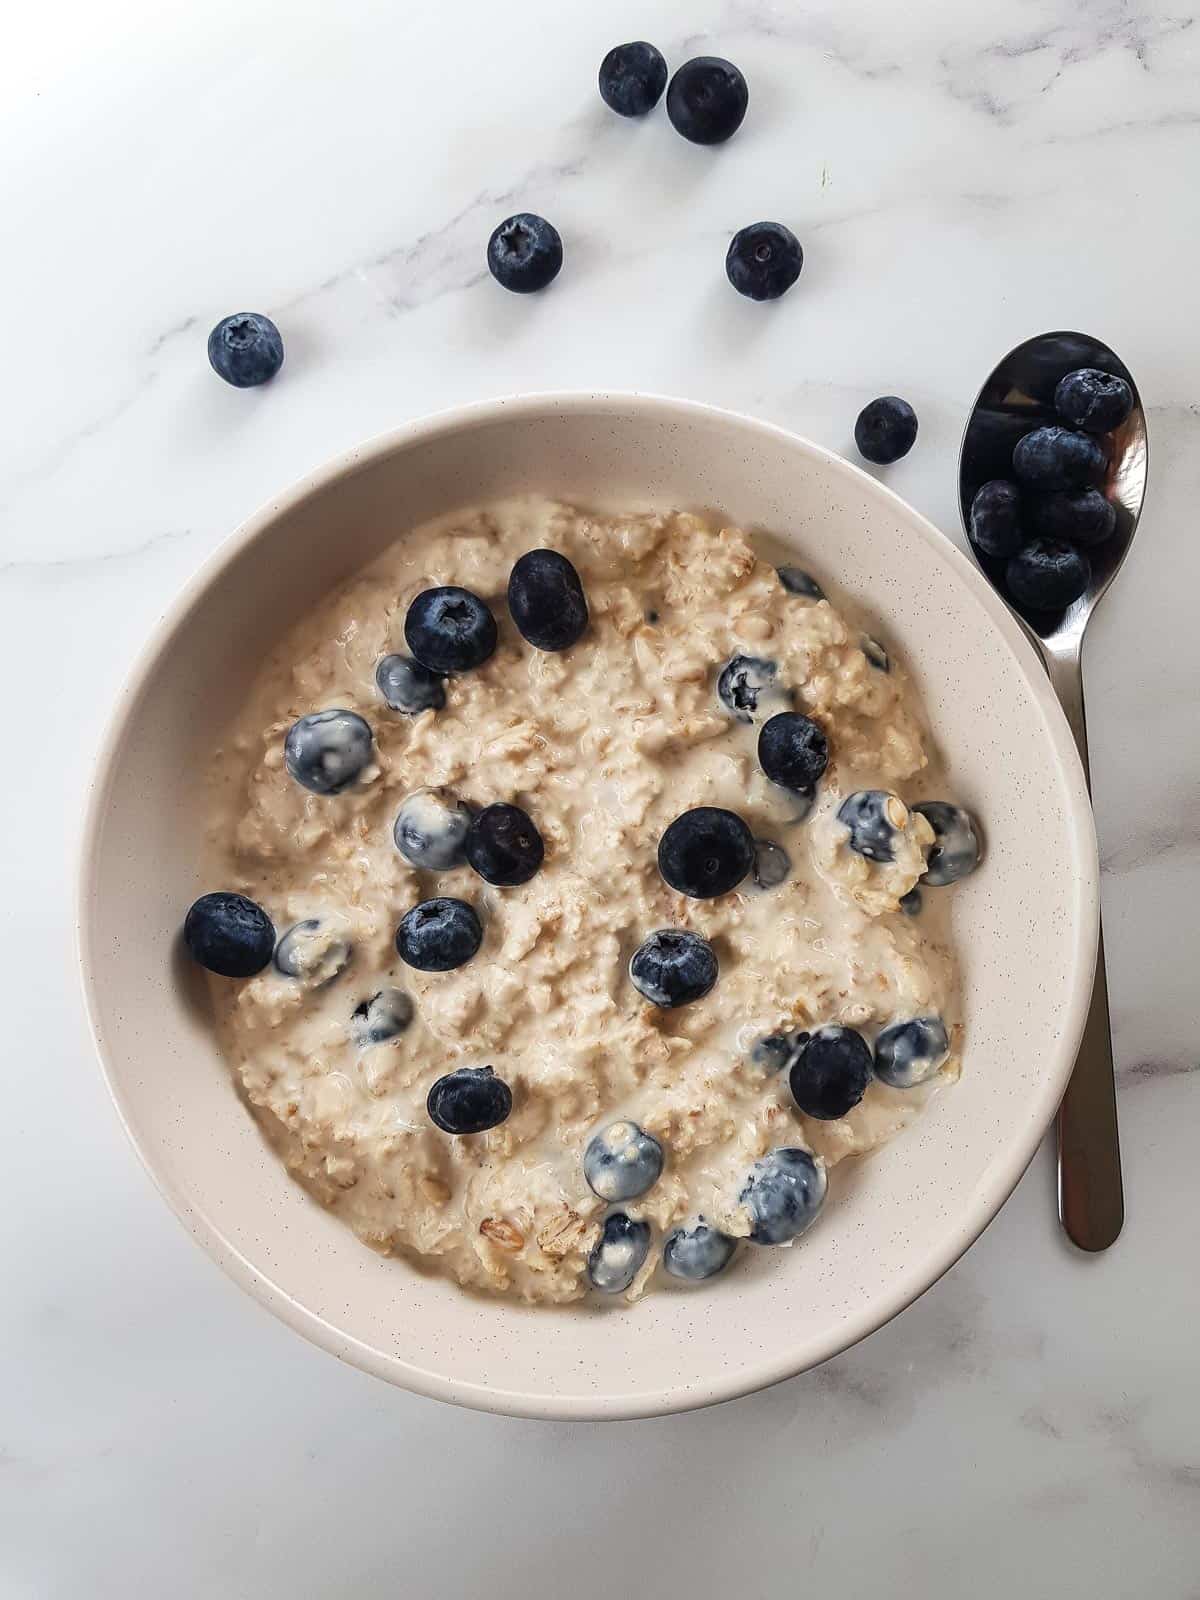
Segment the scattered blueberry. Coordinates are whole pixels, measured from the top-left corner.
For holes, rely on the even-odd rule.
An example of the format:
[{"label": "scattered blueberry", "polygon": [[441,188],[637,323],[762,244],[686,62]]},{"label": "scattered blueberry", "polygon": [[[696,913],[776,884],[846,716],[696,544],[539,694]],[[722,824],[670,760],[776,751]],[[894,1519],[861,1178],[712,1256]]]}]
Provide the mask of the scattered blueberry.
[{"label": "scattered blueberry", "polygon": [[758,760],[765,774],[771,781],[791,790],[806,794],[810,792],[825,772],[828,762],[828,742],[825,734],[818,724],[807,716],[793,712],[780,712],[768,719],[760,731],[757,743]]},{"label": "scattered blueberry", "polygon": [[754,1164],[738,1198],[749,1210],[752,1225],[750,1238],[755,1244],[769,1245],[787,1243],[800,1235],[816,1220],[825,1199],[827,1182],[824,1165],[803,1149],[783,1147],[772,1150]]},{"label": "scattered blueberry", "polygon": [[903,914],[909,917],[919,916],[924,902],[919,887],[915,887],[900,898],[898,902],[899,908]]},{"label": "scattered blueberry", "polygon": [[563,249],[560,234],[546,219],[531,213],[518,213],[500,223],[490,237],[487,249],[487,265],[496,281],[510,291],[523,294],[541,290],[548,286],[558,274],[563,262]]},{"label": "scattered blueberry", "polygon": [[660,874],[670,887],[692,898],[712,898],[734,889],[750,872],[754,859],[753,836],[744,821],[733,812],[716,807],[698,807],[683,813],[670,824],[659,841],[657,857]]},{"label": "scattered blueberry", "polygon": [[646,1259],[650,1242],[650,1228],[646,1222],[634,1219],[622,1212],[615,1212],[606,1217],[601,1234],[588,1259],[588,1275],[593,1287],[605,1293],[616,1294],[629,1288]]},{"label": "scattered blueberry", "polygon": [[1133,407],[1133,395],[1129,384],[1120,377],[1092,368],[1081,368],[1067,374],[1058,384],[1054,396],[1055,408],[1062,419],[1072,426],[1093,433],[1104,433],[1117,428],[1127,419]]},{"label": "scattered blueberry", "polygon": [[670,1009],[699,1000],[712,990],[718,978],[718,961],[708,941],[693,932],[675,929],[663,929],[651,934],[635,953],[630,962],[630,977],[638,992],[660,1009]]},{"label": "scattered blueberry", "polygon": [[871,1079],[872,1067],[871,1051],[863,1037],[853,1029],[838,1025],[827,1025],[809,1034],[789,1070],[789,1085],[794,1101],[804,1114],[820,1120],[834,1120],[846,1115],[862,1098]]},{"label": "scattered blueberry", "polygon": [[970,874],[979,864],[981,849],[978,831],[972,816],[962,808],[946,802],[931,801],[917,803],[912,809],[927,819],[934,832],[935,839],[928,856],[926,869],[922,877],[922,882],[935,887],[947,886]]},{"label": "scattered blueberry", "polygon": [[676,131],[691,142],[706,145],[724,142],[735,133],[743,121],[748,105],[748,86],[741,72],[728,61],[718,57],[702,56],[686,61],[674,74],[667,91],[667,114]]},{"label": "scattered blueberry", "polygon": [[448,674],[477,668],[490,658],[496,648],[497,630],[494,617],[483,601],[466,589],[455,586],[441,586],[424,591],[414,599],[406,614],[404,632],[410,650],[419,663],[433,673]]},{"label": "scattered blueberry", "polygon": [[844,800],[837,813],[838,820],[848,828],[850,836],[847,842],[850,849],[872,861],[889,862],[894,861],[895,839],[904,822],[894,820],[904,812],[902,801],[886,790],[863,790],[851,794]]},{"label": "scattered blueberry", "polygon": [[376,670],[376,684],[386,704],[392,709],[408,715],[417,715],[427,710],[441,710],[445,704],[445,692],[441,674],[431,671],[416,660],[400,654],[388,654],[381,659]]},{"label": "scattered blueberry", "polygon": [[478,916],[470,905],[460,900],[447,897],[437,897],[414,906],[401,920],[395,938],[397,952],[406,964],[422,971],[447,971],[460,967],[472,959],[479,949],[483,935]]},{"label": "scattered blueberry", "polygon": [[372,730],[362,717],[348,710],[331,709],[303,716],[294,723],[286,736],[284,748],[285,766],[291,777],[303,787],[316,794],[326,796],[337,794],[354,781],[372,759]]},{"label": "scattered blueberry", "polygon": [[776,569],[784,589],[789,593],[817,602],[826,599],[823,589],[812,576],[798,567],[786,565]]},{"label": "scattered blueberry", "polygon": [[731,284],[740,294],[757,301],[774,300],[783,295],[799,278],[803,264],[803,250],[796,236],[784,224],[763,221],[743,228],[732,237],[726,257],[726,272]]},{"label": "scattered blueberry", "polygon": [[248,897],[233,892],[213,892],[200,897],[190,908],[185,919],[183,935],[189,953],[199,965],[218,975],[241,978],[253,976],[262,970],[271,959],[275,943],[275,929],[267,913]]},{"label": "scattered blueberry", "polygon": [[657,104],[667,84],[668,72],[666,61],[659,50],[647,42],[639,41],[616,46],[606,54],[599,69],[599,91],[606,105],[623,117],[645,116]]},{"label": "scattered blueberry", "polygon": [[394,843],[402,856],[414,868],[438,872],[448,870],[462,864],[465,859],[463,848],[472,817],[467,806],[446,790],[429,789],[416,791],[401,803],[393,828]]},{"label": "scattered blueberry", "polygon": [[1053,425],[1038,428],[1025,435],[1014,448],[1013,469],[1018,479],[1036,490],[1053,491],[1085,486],[1102,479],[1107,459],[1106,452],[1096,439],[1084,433]]},{"label": "scattered blueberry", "polygon": [[1091,567],[1087,556],[1070,545],[1050,540],[1035,540],[1023,547],[1008,563],[1005,570],[1006,584],[1012,596],[1022,605],[1036,611],[1056,611],[1068,606],[1085,593],[1091,578]]},{"label": "scattered blueberry", "polygon": [[489,1066],[479,1069],[459,1068],[439,1078],[430,1089],[427,1099],[427,1111],[434,1124],[445,1133],[461,1136],[483,1132],[504,1122],[511,1112],[513,1099],[510,1087]]},{"label": "scattered blueberry", "polygon": [[864,633],[860,639],[860,648],[871,666],[876,670],[886,674],[890,672],[891,663],[889,654],[885,647],[873,637]]},{"label": "scattered blueberry", "polygon": [[317,918],[308,918],[295,924],[282,935],[274,953],[274,966],[284,976],[305,981],[315,987],[322,987],[336,979],[351,961],[353,947],[336,927]]},{"label": "scattered blueberry", "polygon": [[360,1049],[388,1041],[405,1031],[412,1022],[414,1011],[412,1000],[404,991],[394,987],[386,987],[358,1004],[351,1015],[350,1034],[353,1043]]},{"label": "scattered blueberry", "polygon": [[1116,527],[1116,508],[1098,488],[1088,488],[1083,490],[1053,493],[1035,500],[1030,509],[1030,525],[1035,534],[1053,541],[1068,542],[1090,547],[1102,543],[1111,537]]},{"label": "scattered blueberry", "polygon": [[753,877],[756,887],[763,890],[769,890],[779,886],[787,880],[791,872],[791,860],[784,848],[773,841],[762,838],[755,838],[754,845]]},{"label": "scattered blueberry", "polygon": [[465,839],[464,851],[468,864],[484,880],[497,886],[513,886],[525,883],[537,873],[544,859],[544,842],[534,822],[524,810],[512,804],[496,803],[483,808],[472,820]]},{"label": "scattered blueberry", "polygon": [[589,616],[586,598],[576,569],[566,557],[553,550],[539,549],[522,554],[512,569],[507,590],[508,606],[517,629],[526,640],[540,650],[554,652],[566,650],[579,639],[587,627]]},{"label": "scattered blueberry", "polygon": [[753,1047],[751,1058],[754,1064],[771,1073],[778,1073],[790,1068],[810,1036],[804,1031],[791,1032],[781,1031],[763,1037]]},{"label": "scattered blueberry", "polygon": [[874,1071],[882,1081],[897,1089],[908,1089],[926,1081],[934,1075],[949,1057],[948,1033],[940,1017],[926,1016],[892,1024],[880,1032],[876,1042]]},{"label": "scattered blueberry", "polygon": [[869,402],[860,413],[855,423],[854,434],[856,446],[863,457],[874,464],[883,465],[892,463],[906,455],[911,449],[917,436],[918,424],[915,412],[907,402],[897,396],[884,396]]},{"label": "scattered blueberry", "polygon": [[765,694],[773,693],[777,670],[776,662],[746,655],[736,655],[722,668],[717,681],[717,694],[722,705],[740,721],[746,723],[752,723],[758,710],[759,698]]},{"label": "scattered blueberry", "polygon": [[593,1192],[608,1203],[633,1199],[647,1192],[659,1179],[663,1166],[663,1152],[660,1143],[633,1122],[623,1120],[612,1123],[589,1141],[583,1156],[584,1178]]},{"label": "scattered blueberry", "polygon": [[674,1229],[665,1240],[663,1250],[663,1266],[671,1276],[690,1281],[701,1281],[715,1276],[728,1265],[736,1250],[736,1240],[701,1221]]},{"label": "scattered blueberry", "polygon": [[209,361],[214,371],[229,384],[240,388],[258,386],[273,378],[282,365],[284,357],[283,343],[278,328],[268,317],[254,313],[239,313],[224,319],[215,326],[209,336],[207,348]]},{"label": "scattered blueberry", "polygon": [[994,479],[982,485],[973,498],[970,511],[968,531],[972,544],[986,556],[996,559],[1006,559],[1015,553],[1023,541],[1020,491],[1015,483],[1001,479]]}]

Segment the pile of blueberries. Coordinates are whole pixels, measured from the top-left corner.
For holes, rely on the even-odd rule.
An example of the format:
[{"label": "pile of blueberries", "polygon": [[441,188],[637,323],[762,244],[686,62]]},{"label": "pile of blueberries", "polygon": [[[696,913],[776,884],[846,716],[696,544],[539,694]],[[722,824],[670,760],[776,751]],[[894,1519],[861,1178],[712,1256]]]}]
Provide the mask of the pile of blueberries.
[{"label": "pile of blueberries", "polygon": [[1059,422],[1035,427],[1018,440],[1012,455],[1013,479],[997,478],[984,483],[974,495],[969,516],[969,537],[978,553],[992,563],[1003,563],[1003,585],[1015,603],[1032,612],[1051,613],[1067,608],[1087,591],[1092,577],[1088,551],[1110,540],[1116,528],[1116,509],[1102,489],[1112,450],[1111,434],[1128,419],[1134,404],[1130,386],[1122,377],[1094,368],[1080,368],[1064,375],[1054,391],[1054,406]]},{"label": "pile of blueberries", "polygon": [[[792,1099],[803,1114],[822,1119],[841,1118],[860,1101],[873,1075],[896,1088],[911,1088],[937,1072],[950,1050],[942,1019],[930,1016],[900,1021],[883,1030],[873,1050],[857,1031],[838,1025],[768,1036],[754,1049],[754,1061],[767,1071],[786,1072]],[[445,791],[419,790],[401,803],[392,832],[397,849],[412,866],[434,874],[465,864],[490,885],[516,888],[538,873],[546,850],[535,821],[517,805],[498,801],[475,811]],[[184,920],[184,942],[198,964],[224,977],[249,978],[273,962],[279,974],[323,987],[338,977],[353,957],[348,941],[318,919],[305,919],[279,937],[266,910],[240,894],[216,891],[197,899]],[[410,717],[445,706],[445,678],[481,667],[495,652],[499,629],[483,599],[461,586],[440,586],[420,592],[408,609],[403,629],[409,654],[387,654],[377,665],[376,686],[387,707]],[[791,704],[773,661],[738,654],[717,675],[717,699],[735,720],[760,726],[756,748],[763,774],[796,801],[798,822],[807,815],[829,760],[828,737],[816,721],[789,708],[764,715],[773,703]],[[662,833],[656,854],[662,880],[686,898],[705,900],[729,893],[752,874],[760,889],[774,888],[787,878],[791,865],[781,845],[754,837],[745,820],[731,810],[703,805],[680,814]],[[589,623],[589,606],[578,572],[562,553],[540,548],[519,557],[507,586],[508,611],[521,637],[540,651],[561,652],[578,643]],[[356,781],[373,759],[372,727],[356,711],[329,709],[299,717],[284,740],[284,765],[291,779],[315,796],[334,797]],[[780,1147],[755,1164],[739,1197],[750,1213],[755,1244],[787,1243],[811,1225],[825,1197],[825,1170],[806,1150]],[[630,982],[647,1001],[664,1011],[696,1002],[712,990],[719,978],[718,957],[708,941],[690,930],[666,927],[650,934],[629,961]],[[394,938],[398,956],[417,971],[444,972],[463,966],[477,954],[485,935],[476,908],[462,899],[439,896],[421,901],[402,916]],[[655,1184],[662,1170],[663,1148],[636,1124],[621,1121],[593,1137],[584,1155],[584,1178],[608,1204],[638,1197]],[[452,1070],[435,1081],[426,1100],[430,1121],[450,1136],[476,1135],[504,1122],[514,1107],[511,1087],[487,1066]],[[610,1212],[588,1263],[590,1282],[605,1292],[627,1289],[649,1253],[649,1225],[621,1210]],[[839,810],[850,849],[875,862],[891,861],[904,814],[898,798],[880,790],[849,795]],[[946,885],[972,870],[979,858],[978,836],[968,814],[939,801],[921,806],[936,835],[924,881]],[[734,1253],[735,1241],[699,1219],[664,1240],[664,1268],[681,1279],[704,1279],[722,1270]],[[359,1049],[396,1037],[412,1023],[413,1003],[403,991],[389,986],[360,1001],[349,1018],[348,1035]],[[779,568],[781,585],[802,604],[825,598],[814,578],[796,567]],[[865,635],[860,646],[875,671],[891,670],[886,650]],[[916,890],[904,910],[920,910]]]},{"label": "pile of blueberries", "polygon": [[[599,71],[599,91],[607,106],[623,117],[643,117],[655,108],[666,90],[666,113],[675,130],[691,143],[714,146],[729,140],[742,124],[750,101],[746,78],[734,64],[720,57],[704,56],[687,60],[669,80],[666,59],[654,45],[638,41],[616,46],[605,55]],[[501,221],[491,234],[486,251],[487,268],[496,282],[514,293],[527,294],[546,289],[560,273],[564,258],[562,235],[544,216],[522,211]],[[731,240],[724,263],[728,280],[740,294],[757,301],[777,300],[799,280],[805,258],[797,236],[780,221],[760,221],[740,229]],[[281,368],[284,356],[283,340],[276,324],[263,314],[244,312],[223,319],[212,331],[207,344],[210,363],[219,376],[235,387],[254,387],[270,381]],[[891,464],[909,452],[917,435],[917,418],[912,406],[897,396],[884,396],[870,402],[858,416],[853,433],[860,454],[875,465]]]}]

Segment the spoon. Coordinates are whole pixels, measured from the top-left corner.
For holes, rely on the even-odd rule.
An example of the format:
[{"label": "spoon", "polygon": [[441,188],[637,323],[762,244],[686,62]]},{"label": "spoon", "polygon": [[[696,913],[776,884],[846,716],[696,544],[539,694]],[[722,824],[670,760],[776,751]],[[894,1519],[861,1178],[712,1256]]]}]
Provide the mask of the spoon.
[{"label": "spoon", "polygon": [[[1095,339],[1075,332],[1052,332],[1033,338],[1016,347],[996,367],[981,389],[965,429],[959,464],[960,511],[966,529],[976,489],[992,478],[1012,478],[1012,450],[1030,429],[1056,421],[1052,399],[1059,379],[1078,367],[1094,367],[1118,375],[1130,385],[1135,402],[1129,417],[1113,435],[1104,491],[1116,510],[1116,530],[1108,541],[1089,550],[1091,581],[1085,593],[1063,611],[1048,614],[1024,610],[1007,595],[1003,581],[1004,564],[972,551],[985,575],[1024,625],[1040,653],[1075,738],[1090,790],[1081,654],[1086,625],[1129,551],[1145,497],[1148,455],[1145,414],[1130,372],[1111,350]],[[1077,1060],[1058,1114],[1058,1203],[1061,1222],[1070,1239],[1083,1250],[1101,1251],[1113,1243],[1122,1229],[1124,1210],[1103,938],[1101,932],[1092,999]]]}]

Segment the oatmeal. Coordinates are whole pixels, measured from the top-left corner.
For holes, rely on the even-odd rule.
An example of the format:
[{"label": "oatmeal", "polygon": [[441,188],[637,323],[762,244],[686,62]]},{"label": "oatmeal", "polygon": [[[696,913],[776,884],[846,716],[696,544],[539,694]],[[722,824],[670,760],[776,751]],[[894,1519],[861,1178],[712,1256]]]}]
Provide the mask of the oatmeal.
[{"label": "oatmeal", "polygon": [[561,1303],[594,1289],[634,1299],[649,1286],[712,1276],[745,1248],[793,1240],[821,1209],[829,1168],[894,1136],[960,1067],[956,979],[936,888],[916,887],[949,824],[913,808],[939,792],[912,686],[898,661],[844,617],[806,574],[762,560],[741,531],[688,513],[600,516],[530,497],[440,521],[405,537],[299,626],[273,656],[215,764],[210,878],[234,893],[207,896],[188,914],[188,946],[211,970],[221,1042],[241,1087],[291,1174],[373,1248],[433,1265],[468,1287]]}]

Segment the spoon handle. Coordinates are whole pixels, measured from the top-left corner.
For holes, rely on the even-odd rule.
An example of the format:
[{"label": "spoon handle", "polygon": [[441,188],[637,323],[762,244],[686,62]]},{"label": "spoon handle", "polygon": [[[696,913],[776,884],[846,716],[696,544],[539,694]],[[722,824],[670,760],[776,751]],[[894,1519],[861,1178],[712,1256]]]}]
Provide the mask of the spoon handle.
[{"label": "spoon handle", "polygon": [[[1058,1114],[1058,1197],[1060,1220],[1067,1234],[1079,1248],[1093,1252],[1106,1249],[1117,1239],[1125,1219],[1103,936],[1101,930],[1091,1003],[1077,1059]],[[1049,673],[1077,743],[1090,791],[1090,780],[1081,660],[1078,647],[1066,655],[1046,654]]]}]

